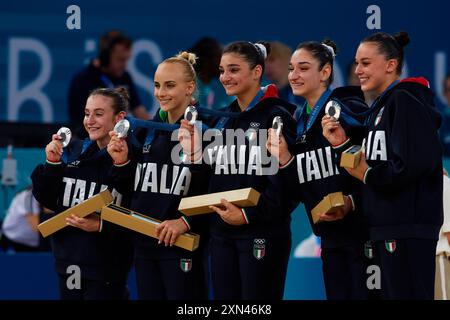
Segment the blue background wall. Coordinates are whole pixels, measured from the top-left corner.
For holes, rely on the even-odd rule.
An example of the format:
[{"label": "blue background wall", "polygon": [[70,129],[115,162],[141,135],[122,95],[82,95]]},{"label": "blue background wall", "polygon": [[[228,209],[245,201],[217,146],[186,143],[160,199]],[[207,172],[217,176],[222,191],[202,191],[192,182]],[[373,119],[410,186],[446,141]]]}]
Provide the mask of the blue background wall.
[{"label": "blue background wall", "polygon": [[[377,4],[381,11],[381,30],[387,32],[408,31],[412,40],[406,51],[407,75],[424,75],[429,79],[441,102],[441,81],[447,70],[446,62],[450,47],[445,20],[450,9],[450,2],[442,0],[431,0],[419,3],[403,0],[389,1],[385,0],[303,1],[281,0],[276,1],[258,0],[238,1],[234,0],[146,1],[129,0],[125,2],[116,0],[104,1],[28,1],[19,0],[0,2],[0,120],[43,121],[67,121],[66,95],[70,78],[80,67],[96,54],[96,41],[103,32],[112,29],[123,30],[135,39],[134,55],[129,68],[137,83],[144,103],[152,111],[156,105],[151,96],[153,75],[156,65],[163,59],[191,46],[202,36],[213,36],[224,44],[237,40],[279,40],[293,47],[303,40],[319,40],[328,37],[336,41],[341,51],[337,57],[336,85],[343,85],[347,66],[352,61],[358,42],[372,31],[367,28],[366,21],[370,15],[365,12],[369,5]],[[69,30],[66,26],[66,7],[75,3],[81,8],[81,30]],[[17,92],[8,90],[16,86],[21,90],[32,84],[43,71],[48,71],[37,91],[20,103]],[[22,41],[35,51],[22,51],[17,55],[13,54]],[[42,64],[42,59],[34,52],[40,50],[49,61]],[[14,117],[9,109],[16,110],[19,117]],[[42,109],[49,110],[44,117]]]}]

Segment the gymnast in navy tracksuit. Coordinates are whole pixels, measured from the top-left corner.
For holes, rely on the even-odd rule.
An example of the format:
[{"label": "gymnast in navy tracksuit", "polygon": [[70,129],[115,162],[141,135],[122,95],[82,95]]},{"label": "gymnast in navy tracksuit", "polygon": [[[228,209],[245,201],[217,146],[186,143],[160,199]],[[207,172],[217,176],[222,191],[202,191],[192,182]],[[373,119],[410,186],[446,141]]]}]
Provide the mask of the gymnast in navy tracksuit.
[{"label": "gymnast in navy tracksuit", "polygon": [[[116,163],[114,176],[119,185],[127,185],[134,190],[130,208],[135,211],[153,218],[163,221],[157,228],[158,240],[135,232],[134,239],[136,276],[139,299],[207,299],[203,260],[203,248],[208,242],[204,220],[206,216],[187,217],[177,210],[182,197],[207,192],[206,188],[201,192],[201,187],[207,184],[199,179],[201,173],[194,176],[190,171],[188,165],[182,162],[183,154],[173,152],[179,144],[177,136],[172,140],[172,132],[149,129],[145,129],[141,140],[142,146],[138,149],[128,151],[127,144],[112,132],[112,138],[108,150]],[[164,60],[156,69],[154,81],[155,85],[154,94],[161,107],[152,120],[163,123],[179,124],[187,107],[191,104],[192,96],[195,90],[195,72],[193,68],[195,61],[195,54],[184,52],[177,56]],[[200,234],[201,247],[192,252],[173,245],[179,235],[190,230]]]},{"label": "gymnast in navy tracksuit", "polygon": [[[269,44],[243,42],[235,42],[225,48],[220,64],[220,80],[224,87],[227,95],[235,95],[237,99],[223,111],[235,113],[236,117],[220,117],[213,126],[222,133],[212,138],[213,142],[204,148],[203,159],[210,172],[209,193],[252,187],[262,194],[256,207],[240,208],[223,199],[222,206],[211,207],[217,214],[211,215],[211,229],[210,256],[213,299],[282,299],[289,255],[291,246],[290,219],[290,211],[284,208],[279,199],[277,180],[271,178],[278,172],[278,162],[267,154],[265,147],[267,132],[275,116],[282,116],[285,134],[293,138],[295,134],[295,123],[291,115],[283,106],[293,107],[276,97],[276,86],[260,87],[260,80],[264,70],[264,62],[269,49]],[[199,160],[193,155],[193,161]]]},{"label": "gymnast in navy tracksuit", "polygon": [[[117,89],[98,89],[92,92],[87,101],[85,110],[84,125],[90,137],[84,141],[73,141],[64,151],[59,137],[55,134],[46,148],[46,164],[38,165],[32,174],[33,193],[38,201],[50,209],[58,213],[78,204],[107,188],[112,192],[116,204],[128,205],[131,193],[126,190],[115,189],[110,178],[110,170],[112,166],[112,159],[106,151],[106,147],[110,139],[108,132],[124,117],[128,102],[126,90],[122,88]],[[129,296],[126,286],[128,273],[132,262],[132,251],[131,238],[128,231],[102,221],[96,212],[84,218],[79,218],[73,215],[67,219],[68,226],[52,235],[51,241],[59,283],[61,300],[124,299]],[[81,282],[74,280],[78,274],[80,270]]]},{"label": "gymnast in navy tracksuit", "polygon": [[[435,252],[440,227],[442,223],[442,153],[437,130],[440,125],[440,116],[434,105],[433,95],[425,78],[412,78],[399,81],[403,60],[403,48],[409,41],[408,34],[403,32],[394,36],[384,33],[376,33],[365,38],[360,44],[356,53],[356,75],[360,78],[362,90],[376,98],[371,107],[372,112],[366,122],[365,143],[365,153],[356,169],[348,169],[349,173],[364,183],[360,201],[356,201],[356,207],[361,206],[368,219],[370,230],[370,238],[373,242],[375,260],[381,271],[381,299],[434,299]],[[332,121],[324,121],[324,134],[330,139],[345,140],[345,133],[339,125]]]},{"label": "gymnast in navy tracksuit", "polygon": [[[307,102],[296,112],[297,126],[297,137],[293,156],[288,152],[283,135],[279,138],[280,178],[282,179],[283,191],[288,201],[303,202],[314,233],[321,238],[321,256],[323,264],[323,273],[327,299],[367,299],[366,274],[367,260],[364,256],[364,244],[368,237],[367,230],[361,211],[354,209],[351,197],[358,183],[338,166],[335,148],[325,138],[322,134],[321,120],[325,113],[325,105],[332,100],[340,105],[342,110],[340,120],[346,128],[358,123],[344,115],[343,103],[355,112],[367,111],[362,92],[358,87],[343,87],[332,91],[329,87],[333,79],[333,67],[336,45],[329,39],[321,43],[313,41],[301,43],[291,57],[289,79],[294,94],[305,98]],[[319,223],[313,224],[311,211],[327,194],[341,191],[345,196],[345,207],[331,215],[322,214]],[[268,147],[273,154],[272,145],[273,132],[271,131]],[[278,139],[274,139],[274,148]]]}]

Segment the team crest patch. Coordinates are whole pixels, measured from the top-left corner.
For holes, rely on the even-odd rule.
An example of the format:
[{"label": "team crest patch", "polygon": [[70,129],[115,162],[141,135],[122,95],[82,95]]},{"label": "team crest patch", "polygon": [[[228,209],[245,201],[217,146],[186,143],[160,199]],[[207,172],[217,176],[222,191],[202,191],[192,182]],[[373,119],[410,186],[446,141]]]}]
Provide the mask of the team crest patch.
[{"label": "team crest patch", "polygon": [[396,240],[385,240],[385,247],[388,252],[393,253],[396,249]]},{"label": "team crest patch", "polygon": [[250,141],[254,141],[256,139],[257,135],[257,131],[255,129],[251,128],[249,129],[245,132],[245,137]]},{"label": "team crest patch", "polygon": [[364,253],[365,255],[368,259],[372,259],[373,257],[373,247],[371,242],[369,241],[367,241],[364,245]]},{"label": "team crest patch", "polygon": [[383,116],[384,108],[386,107],[382,107],[380,111],[378,113],[375,120],[375,126],[378,125],[381,120],[382,114]]},{"label": "team crest patch", "polygon": [[259,260],[263,258],[265,255],[265,239],[254,239],[253,252],[254,257]]},{"label": "team crest patch", "polygon": [[180,267],[183,272],[189,272],[191,270],[192,266],[192,259],[180,259]]}]

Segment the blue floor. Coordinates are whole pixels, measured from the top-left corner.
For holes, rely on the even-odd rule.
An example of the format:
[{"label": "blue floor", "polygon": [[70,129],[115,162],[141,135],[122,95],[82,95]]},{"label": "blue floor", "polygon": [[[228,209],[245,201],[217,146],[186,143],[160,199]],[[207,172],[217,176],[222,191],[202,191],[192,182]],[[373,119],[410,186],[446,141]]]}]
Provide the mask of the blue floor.
[{"label": "blue floor", "polygon": [[[6,253],[0,252],[0,300],[51,300],[58,299],[58,288],[57,277],[53,265],[53,259],[51,253]],[[285,299],[289,300],[320,299],[324,299],[324,295],[323,280],[321,272],[321,260],[317,258],[303,258],[301,259],[293,258],[290,260],[286,284]],[[136,299],[136,285],[133,271],[130,275],[129,287],[131,299]]]}]

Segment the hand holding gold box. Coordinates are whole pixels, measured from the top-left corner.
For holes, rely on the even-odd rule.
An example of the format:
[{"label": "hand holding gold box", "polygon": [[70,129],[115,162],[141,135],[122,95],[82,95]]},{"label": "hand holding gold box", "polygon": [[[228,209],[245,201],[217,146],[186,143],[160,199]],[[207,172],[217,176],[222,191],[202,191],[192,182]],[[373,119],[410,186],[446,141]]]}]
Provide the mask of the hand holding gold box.
[{"label": "hand holding gold box", "polygon": [[67,226],[66,218],[73,214],[81,218],[85,217],[97,211],[100,211],[103,206],[110,204],[114,200],[109,190],[106,189],[81,203],[66,210],[38,225],[38,229],[44,238]]},{"label": "hand holding gold box", "polygon": [[[156,235],[156,227],[162,222],[158,220],[119,206],[111,204],[102,208],[101,215],[102,219],[148,236],[158,239]],[[190,251],[193,251],[199,247],[200,235],[191,232],[179,235],[174,245]]]},{"label": "hand holding gold box", "polygon": [[361,146],[357,145],[354,145],[342,152],[341,157],[340,166],[342,167],[351,168],[353,169],[357,167],[360,161],[361,154],[363,150]]},{"label": "hand holding gold box", "polygon": [[221,199],[225,199],[239,207],[245,207],[256,206],[260,196],[259,192],[252,188],[245,188],[243,189],[239,189],[228,191],[208,194],[197,196],[183,198],[180,202],[178,210],[188,216],[189,216],[214,212],[209,206],[222,206]]},{"label": "hand holding gold box", "polygon": [[324,197],[322,201],[311,210],[312,218],[314,223],[320,222],[319,216],[324,213],[326,214],[333,213],[342,208],[344,208],[345,204],[344,197],[342,192],[334,192],[336,193],[331,193]]}]

